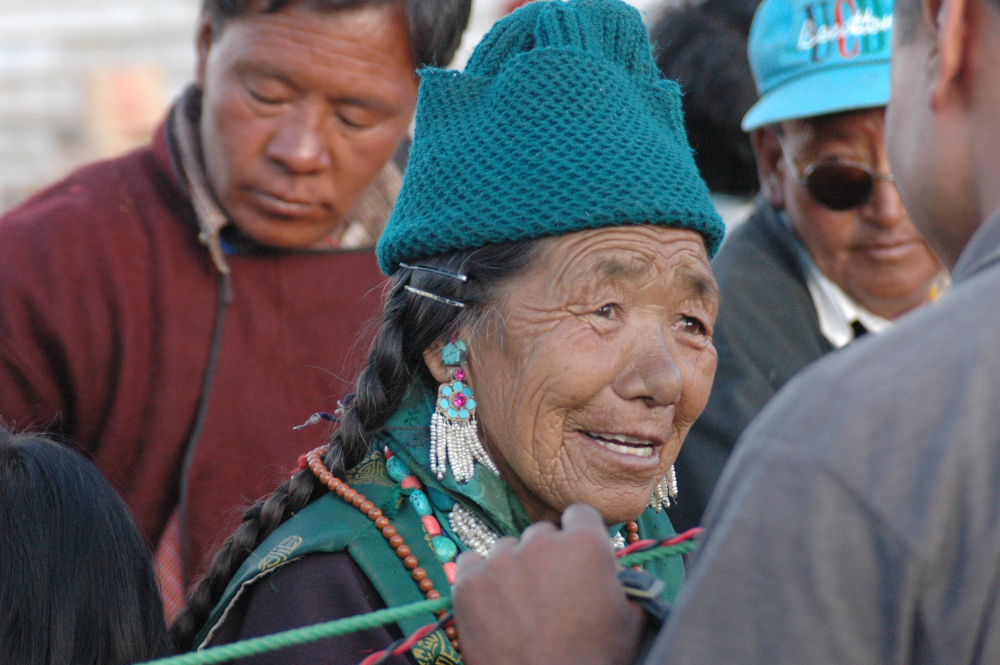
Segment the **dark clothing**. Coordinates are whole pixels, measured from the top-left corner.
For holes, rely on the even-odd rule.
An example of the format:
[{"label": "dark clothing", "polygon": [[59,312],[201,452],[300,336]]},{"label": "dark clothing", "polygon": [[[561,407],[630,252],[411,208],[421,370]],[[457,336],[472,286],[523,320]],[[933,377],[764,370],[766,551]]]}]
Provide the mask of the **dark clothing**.
[{"label": "dark clothing", "polygon": [[806,366],[834,348],[821,333],[815,307],[808,288],[792,231],[773,207],[762,198],[758,198],[754,214],[726,240],[712,265],[720,290],[720,308],[713,339],[718,355],[718,366],[708,405],[687,436],[675,465],[680,493],[678,501],[667,511],[678,532],[697,526],[728,457],[742,432],[779,389]]},{"label": "dark clothing", "polygon": [[[340,552],[307,555],[277,570],[234,603],[217,629],[213,643],[223,644],[370,612],[387,607],[376,590],[348,553]],[[290,663],[322,663],[326,665],[355,665],[375,651],[381,650],[403,636],[396,623],[377,628],[351,633],[332,639],[311,642],[300,646],[288,648],[233,662],[248,665],[286,665]],[[393,657],[388,663],[416,663],[408,651],[406,656]]]},{"label": "dark clothing", "polygon": [[[156,543],[177,503],[187,443],[201,426],[189,464],[187,516],[189,580],[212,547],[238,523],[242,507],[272,489],[294,467],[297,456],[325,438],[321,427],[294,433],[291,428],[318,410],[334,410],[360,365],[366,345],[358,333],[379,308],[383,279],[372,251],[334,252],[278,251],[246,245],[230,254],[232,302],[225,308],[220,337],[212,345],[220,303],[220,276],[206,249],[198,241],[198,221],[176,167],[162,126],[153,144],[116,159],[87,166],[0,218],[0,415],[13,427],[47,429],[90,454],[124,497],[149,543]],[[215,345],[214,368],[208,392],[202,390]]]},{"label": "dark clothing", "polygon": [[[209,647],[278,627],[289,628],[330,617],[358,613],[382,603],[395,607],[423,600],[425,594],[371,519],[337,494],[325,493],[266,536],[235,572],[194,642]],[[450,564],[456,550],[463,551],[470,547],[452,527],[456,507],[476,514],[495,536],[519,537],[532,522],[513,491],[503,479],[477,464],[475,474],[467,483],[458,483],[450,472],[440,480],[430,469],[430,422],[436,407],[436,392],[416,383],[411,386],[399,408],[385,424],[368,457],[344,475],[344,482],[389,518],[435,589],[445,595],[450,584],[444,566]],[[444,634],[437,630],[415,644],[410,654],[420,665],[453,665],[460,658]],[[644,570],[662,582],[661,599],[671,602],[680,590],[685,571],[679,554],[644,564]],[[374,630],[370,640],[331,638],[325,645],[336,652],[335,662],[352,665],[362,659],[358,644],[381,648],[389,643],[390,634]],[[639,538],[661,541],[675,534],[665,514],[648,507],[636,520]],[[309,572],[319,565],[330,577],[319,592],[328,608],[309,599],[305,608],[297,608],[301,591],[309,586]],[[401,633],[410,635],[436,619],[429,613],[397,621]],[[356,563],[303,563],[319,553],[345,552]],[[312,651],[302,650],[302,658],[286,655],[282,662],[300,664],[319,662]],[[401,488],[399,464],[410,474],[409,490]],[[389,448],[396,479],[390,475],[384,450]],[[272,582],[286,572],[292,581],[288,584]],[[623,525],[610,527],[620,535]],[[411,489],[419,483],[421,492]]]},{"label": "dark clothing", "polygon": [[707,532],[678,603],[648,663],[774,665],[812,663],[893,664],[991,664],[1000,662],[1000,301],[1000,218],[998,214],[979,229],[964,251],[954,273],[953,288],[937,302],[904,317],[891,330],[864,338],[802,372],[769,404],[739,442],[706,515]]}]

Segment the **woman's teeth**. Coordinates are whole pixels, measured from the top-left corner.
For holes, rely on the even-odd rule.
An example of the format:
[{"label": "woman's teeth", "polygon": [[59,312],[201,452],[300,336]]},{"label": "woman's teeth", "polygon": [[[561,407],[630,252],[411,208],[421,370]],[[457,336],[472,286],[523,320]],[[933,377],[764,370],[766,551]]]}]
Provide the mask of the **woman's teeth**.
[{"label": "woman's teeth", "polygon": [[594,439],[603,446],[615,452],[641,457],[650,457],[653,453],[653,442],[636,438],[621,434],[593,433],[587,432],[588,436]]}]

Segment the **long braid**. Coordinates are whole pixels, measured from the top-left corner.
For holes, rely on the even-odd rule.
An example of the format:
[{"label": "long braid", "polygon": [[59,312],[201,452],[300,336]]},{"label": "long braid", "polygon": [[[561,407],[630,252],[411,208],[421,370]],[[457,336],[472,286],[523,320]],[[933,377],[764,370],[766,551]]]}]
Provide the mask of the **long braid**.
[{"label": "long braid", "polygon": [[[423,351],[463,326],[470,326],[487,313],[497,300],[496,295],[505,282],[522,271],[535,256],[535,241],[493,246],[426,260],[425,265],[455,272],[462,271],[470,277],[467,283],[425,271],[400,270],[391,281],[379,328],[369,350],[365,366],[357,379],[355,396],[344,409],[339,429],[334,433],[324,462],[331,472],[341,476],[365,457],[388,418],[397,411],[408,387],[416,379],[433,386],[433,380],[423,360]],[[204,625],[234,575],[253,551],[284,522],[328,491],[309,470],[301,470],[283,483],[267,498],[256,503],[244,513],[242,523],[226,540],[216,554],[206,575],[196,583],[189,594],[186,605],[171,625],[170,632],[178,653],[195,648],[194,638]],[[405,290],[407,284],[467,303],[462,311],[416,295]]]}]

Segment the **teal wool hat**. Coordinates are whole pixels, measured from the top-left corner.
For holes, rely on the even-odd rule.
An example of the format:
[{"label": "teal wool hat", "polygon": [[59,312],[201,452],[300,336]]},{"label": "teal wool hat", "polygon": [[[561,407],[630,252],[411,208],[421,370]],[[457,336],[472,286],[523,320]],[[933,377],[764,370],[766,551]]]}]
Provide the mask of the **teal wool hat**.
[{"label": "teal wool hat", "polygon": [[889,96],[890,42],[892,22],[892,0],[764,0],[755,14],[749,38],[748,53],[760,98],[743,119],[742,128],[746,131],[777,122],[852,110],[886,106]]},{"label": "teal wool hat", "polygon": [[697,170],[684,132],[678,84],[661,79],[638,11],[617,0],[577,0],[569,2],[532,2],[497,23],[474,51],[463,73],[430,68],[422,70],[414,142],[400,195],[376,250],[383,272],[393,274],[400,263],[494,244],[560,235],[585,229],[646,223],[691,229],[702,234],[710,256],[715,254],[725,232]]}]

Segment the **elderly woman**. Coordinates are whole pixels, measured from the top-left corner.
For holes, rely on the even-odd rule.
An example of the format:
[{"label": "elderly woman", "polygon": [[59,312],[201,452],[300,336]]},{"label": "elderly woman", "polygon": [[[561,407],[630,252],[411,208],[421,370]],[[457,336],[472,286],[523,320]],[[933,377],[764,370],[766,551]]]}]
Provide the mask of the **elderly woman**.
[{"label": "elderly woman", "polygon": [[[250,509],[195,592],[173,631],[181,647],[212,645],[447,594],[459,551],[487,552],[497,537],[520,535],[533,521],[557,521],[564,508],[579,501],[601,512],[613,543],[674,533],[662,508],[676,492],[670,468],[689,428],[707,402],[716,363],[712,334],[718,295],[708,262],[724,232],[694,165],[683,129],[677,85],[660,80],[638,12],[615,0],[531,3],[495,25],[462,72],[423,70],[412,158],[396,208],[377,250],[382,268],[391,278],[382,321],[357,384],[329,446],[302,459],[301,469],[271,497]],[[428,614],[392,626],[282,651],[256,662],[352,663],[434,619]],[[455,663],[458,636],[452,628],[426,637],[410,653],[412,663]],[[647,566],[664,583],[664,598],[673,599],[683,578],[683,562],[677,556]]]}]

